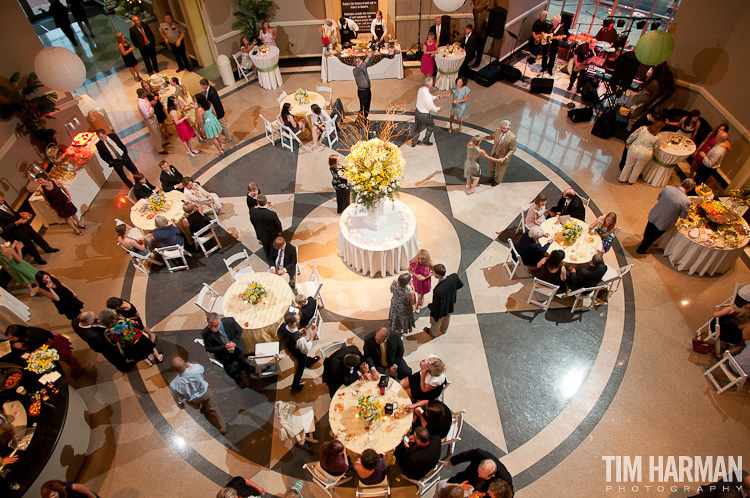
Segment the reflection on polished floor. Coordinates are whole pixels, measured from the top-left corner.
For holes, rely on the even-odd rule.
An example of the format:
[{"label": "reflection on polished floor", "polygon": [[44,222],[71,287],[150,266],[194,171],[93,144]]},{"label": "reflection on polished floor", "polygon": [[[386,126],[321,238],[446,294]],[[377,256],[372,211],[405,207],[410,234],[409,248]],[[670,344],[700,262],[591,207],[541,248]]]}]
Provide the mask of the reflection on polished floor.
[{"label": "reflection on polished floor", "polygon": [[[743,455],[750,440],[748,392],[716,394],[701,373],[712,359],[690,351],[690,336],[707,319],[713,306],[730,295],[735,282],[750,281],[745,260],[720,277],[699,277],[677,272],[659,252],[642,258],[633,255],[658,190],[644,183],[624,187],[615,181],[622,143],[591,136],[591,124],[571,124],[563,106],[499,83],[485,89],[472,82],[462,135],[436,129],[436,147],[403,148],[407,164],[402,199],[417,214],[420,243],[466,282],[448,333],[436,340],[419,331],[405,337],[406,359],[412,368],[430,352],[447,359],[451,387],[445,401],[453,410],[467,409],[467,426],[456,451],[480,446],[496,453],[514,474],[519,496],[608,496],[603,455]],[[274,428],[273,401],[294,399],[315,409],[318,439],[327,440],[328,389],[320,383],[321,366],[306,373],[307,387],[296,397],[290,393],[290,363],[278,383],[270,379],[240,392],[194,342],[206,320],[193,302],[202,281],[224,291],[232,282],[220,259],[247,247],[257,271],[265,268],[246,210],[244,184],[255,180],[271,200],[285,228],[293,227],[292,243],[299,248],[303,275],[317,264],[326,280],[322,346],[342,339],[361,346],[363,337],[387,321],[390,279],[368,279],[351,272],[336,256],[337,218],[327,170],[328,148],[311,151],[308,142],[295,154],[272,146],[264,140],[261,115],[271,118],[278,114],[277,91],[264,91],[256,83],[223,89],[223,100],[230,128],[237,138],[225,159],[206,143],[198,157],[188,158],[180,144],[173,145],[168,161],[219,194],[228,208],[223,223],[236,240],[221,252],[180,273],[136,274],[115,242],[114,218],[127,219],[129,206],[118,201],[126,189],[113,175],[86,216],[87,237],[77,238],[63,224],[51,227],[45,238],[63,251],[49,257],[49,270],[78,292],[88,308],[99,312],[108,296],[122,296],[137,306],[159,338],[160,350],[203,364],[230,430],[224,438],[194,411],[179,411],[166,388],[173,375],[167,363],[122,375],[72,336],[81,361],[93,367],[88,375],[73,383],[87,402],[93,440],[78,480],[105,496],[152,496],[167,488],[170,495],[211,496],[233,475],[247,476],[277,496],[299,478],[305,479],[304,496],[325,496],[302,472],[302,464],[317,459],[317,445],[291,448],[280,441]],[[554,202],[569,184],[593,199],[589,216],[614,210],[622,227],[618,245],[606,257],[610,267],[635,263],[631,277],[608,305],[576,317],[561,308],[542,314],[525,304],[530,282],[509,279],[501,265],[508,247],[494,235],[516,225],[518,207],[543,191]],[[131,74],[120,69],[85,85],[82,90],[106,107],[118,131],[129,129],[125,140],[141,171],[154,182],[160,157],[146,138],[134,103]],[[504,182],[498,187],[481,186],[476,196],[467,197],[461,188],[465,145],[471,135],[492,132],[504,118],[510,120],[520,146]],[[373,81],[373,109],[380,110],[399,104],[412,112],[421,73],[407,68],[404,79]],[[69,326],[46,299],[32,299],[33,323],[70,336]],[[359,108],[354,83],[333,81],[334,92],[350,113]],[[285,75],[284,89],[314,88],[320,79],[316,73]],[[395,480],[392,492],[400,497],[413,496],[414,486]],[[679,497],[692,493],[642,489],[638,495]],[[197,75],[182,72],[192,93],[198,90]],[[354,487],[344,487],[336,493],[353,497]],[[422,311],[415,330],[421,330],[427,315]],[[169,60],[167,73],[174,76],[176,65]]]}]

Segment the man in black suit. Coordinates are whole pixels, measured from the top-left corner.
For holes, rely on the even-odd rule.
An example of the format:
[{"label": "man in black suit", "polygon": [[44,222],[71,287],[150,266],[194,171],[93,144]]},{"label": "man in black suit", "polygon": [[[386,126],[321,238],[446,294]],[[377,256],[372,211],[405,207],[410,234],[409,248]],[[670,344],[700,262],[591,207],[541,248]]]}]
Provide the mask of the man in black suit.
[{"label": "man in black suit", "polygon": [[126,148],[119,138],[116,133],[107,134],[102,128],[96,131],[99,140],[96,144],[97,150],[102,160],[112,167],[128,188],[132,188],[134,184],[128,177],[124,171],[125,167],[133,174],[138,172],[138,170],[129,156]]},{"label": "man in black suit", "polygon": [[289,283],[293,288],[296,280],[297,254],[295,247],[290,244],[281,236],[277,236],[274,240],[271,255],[269,271],[280,276],[289,275]]},{"label": "man in black suit", "polygon": [[300,316],[300,327],[306,327],[314,317],[317,306],[315,297],[308,297],[302,294],[297,294],[292,305],[294,307],[293,311],[290,307],[290,310]]},{"label": "man in black suit", "polygon": [[222,363],[225,371],[236,383],[243,390],[246,386],[243,381],[241,372],[251,373],[254,369],[247,361],[244,354],[246,349],[242,334],[242,329],[233,317],[226,317],[220,320],[217,313],[207,313],[207,326],[201,333],[206,351],[213,354],[218,361]]},{"label": "man in black suit", "polygon": [[570,269],[570,273],[567,278],[566,283],[571,292],[578,289],[594,287],[598,285],[607,271],[607,267],[603,260],[602,255],[598,253],[592,257],[590,265],[578,271],[574,268]]},{"label": "man in black suit", "polygon": [[450,45],[451,41],[450,25],[442,25],[442,16],[437,16],[435,19],[435,24],[429,28],[429,32],[432,32],[436,39],[438,43],[438,47]]},{"label": "man in black suit", "polygon": [[250,220],[255,230],[257,239],[261,242],[266,257],[269,265],[273,263],[272,254],[272,245],[275,238],[281,234],[282,230],[281,223],[276,213],[267,208],[267,200],[265,194],[259,194],[257,198],[258,203],[256,207],[249,210]]},{"label": "man in black suit", "polygon": [[473,25],[467,25],[465,29],[465,33],[460,42],[461,47],[465,49],[466,53],[466,56],[459,70],[459,74],[465,76],[469,76],[469,65],[476,57],[479,44],[478,37],[473,32]]},{"label": "man in black suit", "polygon": [[133,24],[130,28],[130,37],[134,46],[138,49],[145,64],[149,75],[158,72],[158,63],[156,57],[156,47],[155,36],[147,24],[143,24],[138,16],[132,16]]},{"label": "man in black suit", "polygon": [[200,79],[200,85],[203,90],[208,101],[213,105],[216,116],[222,128],[222,132],[224,135],[224,141],[227,142],[232,140],[233,138],[224,119],[225,111],[217,91],[209,82],[206,78]]},{"label": "man in black suit", "polygon": [[105,328],[99,324],[93,312],[89,311],[82,311],[79,316],[71,321],[71,325],[75,333],[89,345],[92,350],[100,354],[120,371],[125,372],[129,371],[135,366],[136,362],[126,359],[120,351],[117,346],[113,345],[105,338],[104,333]]},{"label": "man in black suit", "polygon": [[513,489],[512,477],[504,465],[498,459],[488,452],[480,449],[473,449],[453,455],[450,459],[448,466],[454,466],[465,462],[469,462],[468,467],[448,480],[449,483],[459,483],[467,482],[473,487],[476,492],[482,493],[486,493],[489,487],[491,481],[495,478],[500,478],[506,481]]},{"label": "man in black suit", "polygon": [[322,376],[322,380],[328,385],[330,397],[333,397],[336,391],[343,385],[349,385],[356,381],[361,377],[369,380],[369,370],[362,354],[356,346],[346,346],[336,351],[324,360],[324,368]]},{"label": "man in black suit", "polygon": [[159,164],[161,171],[159,179],[164,193],[176,190],[182,191],[183,189],[182,183],[183,176],[174,166],[169,164],[166,160],[162,160]]},{"label": "man in black suit", "polygon": [[303,387],[301,380],[305,368],[314,365],[320,358],[319,356],[309,357],[308,355],[311,351],[313,347],[312,341],[317,337],[317,330],[313,327],[309,329],[299,328],[299,317],[296,313],[287,312],[284,318],[284,322],[277,329],[276,334],[280,341],[290,355],[295,360],[296,366],[291,389],[292,393],[301,391]]},{"label": "man in black suit", "polygon": [[366,336],[363,349],[365,358],[369,366],[370,372],[385,375],[387,374],[400,380],[407,377],[412,374],[412,370],[408,366],[404,360],[404,348],[402,339],[400,335],[396,333],[390,333],[388,329],[384,327],[377,331],[373,332]]},{"label": "man in black suit", "polygon": [[576,193],[574,189],[570,188],[564,190],[562,196],[555,207],[549,211],[550,215],[553,216],[567,215],[585,222],[585,207],[581,198]]},{"label": "man in black suit", "polygon": [[402,441],[396,449],[394,453],[396,461],[401,468],[404,475],[410,479],[418,480],[422,478],[436,466],[440,458],[441,450],[441,440],[439,434],[431,435],[428,430],[423,427],[419,426],[414,431],[413,435],[409,436],[408,443]]},{"label": "man in black suit", "polygon": [[2,238],[9,242],[18,241],[23,242],[23,253],[30,255],[34,260],[36,264],[45,265],[46,261],[42,259],[35,245],[35,243],[47,253],[58,252],[59,249],[51,247],[29,224],[31,217],[30,213],[17,213],[5,202],[2,194],[0,194],[0,228],[2,228]]},{"label": "man in black suit", "polygon": [[134,197],[138,200],[148,198],[155,193],[156,193],[157,189],[148,181],[142,173],[138,172],[133,174],[133,178],[135,182],[135,184],[132,190]]},{"label": "man in black suit", "polygon": [[434,337],[438,337],[446,332],[450,322],[450,316],[453,312],[458,290],[463,287],[463,283],[456,273],[450,275],[446,277],[446,267],[440,263],[433,266],[433,272],[439,281],[433,291],[433,299],[429,306],[430,312],[430,327],[422,329]]}]

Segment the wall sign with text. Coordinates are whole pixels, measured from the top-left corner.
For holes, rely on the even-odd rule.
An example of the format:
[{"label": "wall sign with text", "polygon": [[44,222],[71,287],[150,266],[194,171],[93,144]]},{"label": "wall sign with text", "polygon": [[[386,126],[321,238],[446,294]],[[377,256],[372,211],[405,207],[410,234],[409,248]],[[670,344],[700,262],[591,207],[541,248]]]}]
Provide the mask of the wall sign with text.
[{"label": "wall sign with text", "polygon": [[347,18],[351,19],[359,26],[359,32],[369,32],[372,20],[373,20],[378,9],[378,0],[341,0],[342,15]]}]

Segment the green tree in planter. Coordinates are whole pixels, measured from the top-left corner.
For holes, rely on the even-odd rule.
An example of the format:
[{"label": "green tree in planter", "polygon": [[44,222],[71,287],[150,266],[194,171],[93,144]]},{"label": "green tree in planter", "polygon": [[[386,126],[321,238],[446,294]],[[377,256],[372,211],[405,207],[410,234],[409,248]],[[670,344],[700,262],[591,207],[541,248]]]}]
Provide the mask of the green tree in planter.
[{"label": "green tree in planter", "polygon": [[54,141],[55,131],[47,128],[46,121],[50,114],[57,110],[55,103],[57,95],[53,92],[33,97],[31,96],[43,86],[33,71],[25,78],[25,82],[21,84],[22,79],[20,73],[16,72],[9,78],[12,88],[0,84],[0,93],[4,98],[0,100],[0,118],[6,120],[14,117],[19,120],[16,126],[16,134],[21,135],[29,135],[33,138],[46,144]]},{"label": "green tree in planter", "polygon": [[237,4],[240,9],[233,14],[240,19],[231,25],[234,30],[243,30],[248,38],[252,40],[257,38],[260,31],[260,23],[264,20],[270,20],[276,11],[276,7],[271,0],[237,0]]}]

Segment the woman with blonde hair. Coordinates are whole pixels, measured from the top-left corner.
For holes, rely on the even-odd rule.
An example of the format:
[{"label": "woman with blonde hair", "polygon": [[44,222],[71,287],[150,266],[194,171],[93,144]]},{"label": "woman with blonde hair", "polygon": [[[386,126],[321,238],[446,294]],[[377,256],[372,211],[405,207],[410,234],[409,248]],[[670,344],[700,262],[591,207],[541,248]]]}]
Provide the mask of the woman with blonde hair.
[{"label": "woman with blonde hair", "polygon": [[535,226],[540,226],[545,221],[546,205],[547,199],[544,194],[540,193],[536,197],[527,211],[525,221],[525,225],[527,230]]},{"label": "woman with blonde hair", "polygon": [[468,191],[468,195],[474,194],[480,178],[480,167],[478,161],[480,156],[491,160],[492,158],[483,150],[479,146],[482,140],[482,136],[476,135],[471,139],[467,145],[467,154],[464,166],[464,175],[466,178],[466,184]]},{"label": "woman with blonde hair", "polygon": [[178,108],[188,119],[188,121],[198,139],[199,142],[202,142],[204,137],[202,136],[201,131],[197,124],[196,115],[197,104],[191,93],[188,91],[186,86],[179,81],[177,77],[172,77],[170,81],[170,85],[176,88],[176,93]]},{"label": "woman with blonde hair", "polygon": [[434,355],[430,355],[425,359],[420,361],[420,371],[413,374],[401,381],[401,385],[406,391],[413,402],[424,400],[433,400],[438,398],[443,389],[447,379],[445,373],[445,365],[443,361]]},{"label": "woman with blonde hair", "polygon": [[590,225],[589,233],[593,233],[595,231],[599,234],[602,240],[603,248],[600,252],[605,253],[610,249],[614,239],[614,234],[617,223],[617,216],[615,212],[610,212],[605,215],[603,215]]},{"label": "woman with blonde hair", "polygon": [[140,82],[141,79],[138,68],[138,63],[133,52],[136,48],[129,44],[124,36],[121,32],[117,32],[115,35],[121,55],[126,67],[130,70],[131,74],[136,82]]},{"label": "woman with blonde hair", "polygon": [[419,312],[423,303],[424,295],[430,292],[431,286],[432,269],[433,265],[428,251],[421,248],[410,262],[408,271],[412,276],[412,283],[416,297],[416,303],[415,312]]},{"label": "woman with blonde hair", "polygon": [[626,141],[626,146],[628,150],[626,158],[626,162],[621,173],[618,178],[619,183],[625,183],[634,184],[637,180],[646,165],[653,155],[655,147],[658,146],[660,139],[660,133],[664,126],[664,121],[656,121],[647,127],[643,126],[631,134]]}]

